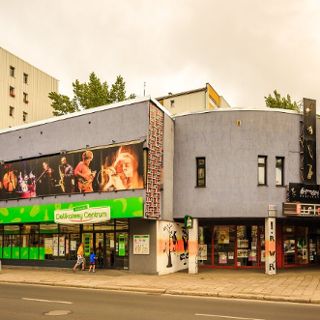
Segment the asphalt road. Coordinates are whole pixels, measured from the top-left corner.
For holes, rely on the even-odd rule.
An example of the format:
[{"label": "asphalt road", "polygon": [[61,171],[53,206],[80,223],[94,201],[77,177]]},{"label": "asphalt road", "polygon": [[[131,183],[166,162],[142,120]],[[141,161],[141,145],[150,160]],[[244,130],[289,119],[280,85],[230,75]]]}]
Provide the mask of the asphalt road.
[{"label": "asphalt road", "polygon": [[34,320],[50,318],[76,320],[89,320],[110,319],[120,320],[124,319],[141,320],[186,320],[190,319],[197,320],[215,320],[219,319],[246,320],[320,320],[320,306],[307,304],[279,303],[243,300],[208,298],[183,297],[153,294],[123,293],[98,290],[77,289],[45,286],[0,284],[0,320]]}]

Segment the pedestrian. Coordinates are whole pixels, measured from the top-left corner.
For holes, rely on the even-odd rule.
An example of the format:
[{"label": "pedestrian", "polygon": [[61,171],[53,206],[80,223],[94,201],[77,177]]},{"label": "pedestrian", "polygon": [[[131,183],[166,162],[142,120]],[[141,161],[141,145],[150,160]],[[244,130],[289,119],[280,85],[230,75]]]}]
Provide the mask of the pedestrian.
[{"label": "pedestrian", "polygon": [[74,266],[73,269],[74,273],[79,265],[80,267],[81,265],[83,271],[85,270],[85,266],[84,249],[84,244],[81,242],[78,248],[77,253],[77,261]]},{"label": "pedestrian", "polygon": [[90,257],[90,264],[89,271],[90,273],[92,269],[93,271],[94,272],[95,272],[96,262],[96,258],[97,260],[96,254],[92,251],[94,250],[91,250]]}]

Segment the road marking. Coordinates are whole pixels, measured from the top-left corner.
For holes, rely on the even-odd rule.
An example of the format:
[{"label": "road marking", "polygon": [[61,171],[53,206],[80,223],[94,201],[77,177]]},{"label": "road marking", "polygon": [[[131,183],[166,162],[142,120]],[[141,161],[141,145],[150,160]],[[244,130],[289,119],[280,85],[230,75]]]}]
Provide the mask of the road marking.
[{"label": "road marking", "polygon": [[31,301],[41,302],[50,303],[68,304],[70,304],[68,305],[73,304],[72,302],[68,301],[51,300],[41,299],[31,298],[27,298],[23,297],[22,300]]},{"label": "road marking", "polygon": [[213,317],[225,318],[232,319],[249,320],[264,320],[266,319],[250,318],[242,317],[238,317],[222,315],[206,314],[195,314],[196,316]]}]

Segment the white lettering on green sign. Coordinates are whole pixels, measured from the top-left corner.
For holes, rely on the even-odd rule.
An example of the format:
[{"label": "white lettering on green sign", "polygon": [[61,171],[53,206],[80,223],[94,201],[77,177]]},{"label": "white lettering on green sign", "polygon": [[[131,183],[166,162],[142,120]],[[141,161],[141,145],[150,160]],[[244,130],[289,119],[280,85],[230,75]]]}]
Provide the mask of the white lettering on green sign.
[{"label": "white lettering on green sign", "polygon": [[60,224],[76,224],[95,223],[104,222],[110,220],[110,207],[98,207],[94,208],[83,208],[80,211],[79,208],[56,210],[54,212],[54,222]]}]

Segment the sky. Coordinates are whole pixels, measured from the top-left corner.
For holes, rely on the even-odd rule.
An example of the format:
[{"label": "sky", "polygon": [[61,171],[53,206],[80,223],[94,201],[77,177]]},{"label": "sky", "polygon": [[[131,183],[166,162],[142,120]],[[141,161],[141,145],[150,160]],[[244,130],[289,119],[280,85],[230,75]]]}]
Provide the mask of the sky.
[{"label": "sky", "polygon": [[265,106],[264,97],[276,89],[283,95],[289,94],[295,101],[301,101],[303,97],[316,99],[320,111],[320,0],[178,0],[53,0],[0,0],[0,46],[59,80],[59,92],[72,97],[72,82],[78,79],[82,82],[87,81],[90,73],[95,72],[101,80],[112,84],[119,74],[125,78],[128,96],[131,92],[142,97],[145,88],[146,94],[155,97],[203,87],[208,82],[234,107],[261,107]]}]

